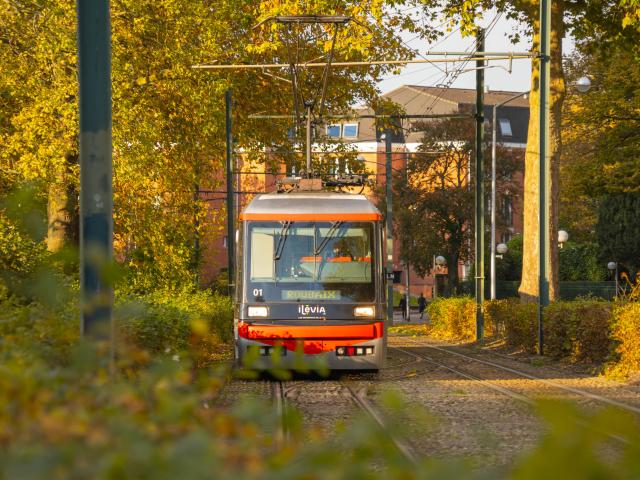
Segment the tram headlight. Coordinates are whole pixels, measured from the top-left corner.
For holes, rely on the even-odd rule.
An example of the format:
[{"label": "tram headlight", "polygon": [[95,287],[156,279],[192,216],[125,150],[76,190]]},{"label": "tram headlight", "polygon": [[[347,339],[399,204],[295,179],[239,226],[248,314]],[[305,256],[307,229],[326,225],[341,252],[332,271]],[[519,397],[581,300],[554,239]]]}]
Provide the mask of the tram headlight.
[{"label": "tram headlight", "polygon": [[251,317],[267,317],[268,315],[268,307],[264,306],[249,306],[247,312],[248,316]]},{"label": "tram headlight", "polygon": [[360,306],[354,308],[354,316],[357,317],[374,317],[375,315],[375,307],[373,306]]}]

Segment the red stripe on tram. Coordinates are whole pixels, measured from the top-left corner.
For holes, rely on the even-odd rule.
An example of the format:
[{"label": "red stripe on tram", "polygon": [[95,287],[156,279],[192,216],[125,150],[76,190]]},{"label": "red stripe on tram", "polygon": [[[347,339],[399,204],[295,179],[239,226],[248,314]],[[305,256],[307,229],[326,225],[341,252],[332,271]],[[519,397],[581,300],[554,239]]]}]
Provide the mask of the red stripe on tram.
[{"label": "red stripe on tram", "polygon": [[238,328],[238,335],[243,338],[268,345],[280,345],[291,351],[295,351],[301,343],[304,354],[315,354],[335,350],[335,346],[349,346],[375,339],[382,337],[384,329],[382,321],[366,325],[322,326],[294,325],[290,326],[276,325],[255,325],[239,321]]}]

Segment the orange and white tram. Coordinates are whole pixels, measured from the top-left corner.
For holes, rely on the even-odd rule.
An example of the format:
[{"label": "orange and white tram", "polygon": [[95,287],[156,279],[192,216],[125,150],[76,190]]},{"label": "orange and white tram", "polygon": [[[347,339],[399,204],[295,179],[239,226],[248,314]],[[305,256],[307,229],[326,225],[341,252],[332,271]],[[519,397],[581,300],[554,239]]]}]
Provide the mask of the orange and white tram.
[{"label": "orange and white tram", "polygon": [[354,369],[377,370],[382,367],[386,356],[385,293],[383,270],[383,231],[381,213],[364,195],[323,191],[295,191],[288,193],[274,193],[257,195],[242,213],[239,234],[237,292],[234,326],[236,358],[241,364],[250,358],[252,368],[265,369],[273,367],[296,368],[301,359],[323,364],[330,369]]}]

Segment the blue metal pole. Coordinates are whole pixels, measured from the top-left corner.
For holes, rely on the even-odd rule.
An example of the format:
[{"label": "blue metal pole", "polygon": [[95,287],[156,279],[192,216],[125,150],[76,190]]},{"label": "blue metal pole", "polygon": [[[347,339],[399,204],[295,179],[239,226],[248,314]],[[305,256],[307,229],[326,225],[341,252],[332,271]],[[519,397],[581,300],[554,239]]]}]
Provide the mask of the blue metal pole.
[{"label": "blue metal pole", "polygon": [[110,339],[113,333],[112,307],[113,303],[113,289],[109,279],[104,278],[105,268],[112,260],[113,219],[112,214],[112,142],[110,20],[108,0],[77,0],[78,30],[77,34],[78,50],[79,102],[80,126],[79,144],[80,170],[80,218],[81,330],[83,334],[96,339]]},{"label": "blue metal pole", "polygon": [[551,172],[548,148],[549,128],[550,64],[550,36],[551,14],[551,0],[540,0],[540,53],[539,132],[539,232],[539,274],[538,319],[538,353],[543,356],[544,350],[544,335],[543,331],[544,315],[544,307],[549,304],[550,264],[550,247],[549,214],[551,187],[550,189]]}]

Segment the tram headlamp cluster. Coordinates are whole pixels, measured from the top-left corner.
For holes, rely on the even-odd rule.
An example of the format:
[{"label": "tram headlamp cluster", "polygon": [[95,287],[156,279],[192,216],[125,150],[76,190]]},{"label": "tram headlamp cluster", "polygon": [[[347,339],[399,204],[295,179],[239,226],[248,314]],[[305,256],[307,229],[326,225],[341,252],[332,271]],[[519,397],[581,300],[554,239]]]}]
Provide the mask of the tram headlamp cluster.
[{"label": "tram headlamp cluster", "polygon": [[268,307],[266,306],[249,306],[247,310],[247,313],[249,317],[267,317],[268,315]]},{"label": "tram headlamp cluster", "polygon": [[375,315],[375,307],[373,306],[360,306],[354,308],[354,316],[357,317],[374,317]]},{"label": "tram headlamp cluster", "polygon": [[287,354],[286,348],[282,347],[266,346],[254,347],[256,346],[248,346],[254,348],[258,348],[261,356],[272,356],[274,351],[278,352],[282,356],[286,356]]},{"label": "tram headlamp cluster", "polygon": [[336,356],[357,356],[372,355],[374,352],[374,346],[340,346],[336,348]]}]

